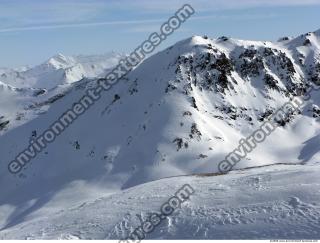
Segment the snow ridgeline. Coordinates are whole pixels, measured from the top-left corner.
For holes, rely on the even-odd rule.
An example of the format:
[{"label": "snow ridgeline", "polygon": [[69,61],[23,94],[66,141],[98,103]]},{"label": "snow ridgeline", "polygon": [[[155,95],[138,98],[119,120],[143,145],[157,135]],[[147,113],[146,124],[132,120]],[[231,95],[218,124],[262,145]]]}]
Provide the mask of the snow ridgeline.
[{"label": "snow ridgeline", "polygon": [[[164,199],[145,183],[165,177],[218,172],[218,163],[236,147],[241,139],[247,137],[281,106],[293,98],[302,96],[310,82],[319,84],[320,65],[319,50],[319,31],[305,34],[295,38],[282,38],[280,42],[262,42],[238,40],[225,37],[214,39],[197,36],[184,40],[150,57],[125,77],[74,123],[25,168],[19,175],[13,177],[7,170],[8,163],[27,146],[34,134],[40,134],[69,107],[80,99],[88,89],[97,85],[97,78],[85,78],[78,82],[63,83],[51,89],[23,87],[18,88],[3,81],[0,86],[0,145],[1,160],[0,165],[0,224],[3,228],[1,232],[3,238],[28,238],[41,238],[41,231],[44,238],[74,237],[85,238],[117,238],[121,232],[109,236],[110,228],[103,228],[102,224],[90,219],[89,214],[101,216],[101,220],[116,224],[123,214],[130,214],[130,209],[119,206],[126,203],[123,197],[114,203],[111,199],[133,191],[138,204],[150,209],[135,189],[151,191],[149,198]],[[165,230],[161,229],[152,238],[166,238],[183,237],[182,232],[196,232],[191,237],[208,238],[223,238],[222,234],[238,238],[257,235],[276,238],[305,237],[307,233],[317,238],[317,191],[313,198],[310,184],[315,187],[311,171],[304,173],[305,168],[313,168],[317,172],[319,158],[319,136],[320,96],[314,91],[311,97],[299,111],[281,122],[273,134],[237,165],[237,169],[280,163],[306,163],[290,174],[288,180],[270,185],[269,192],[264,191],[256,196],[256,191],[245,191],[230,182],[238,172],[240,177],[245,172],[237,171],[219,178],[226,178],[220,183],[238,191],[237,200],[232,200],[227,193],[216,197],[216,205],[221,205],[220,221],[214,217],[217,207],[211,213],[205,209],[210,207],[202,201],[197,201],[192,211],[198,220],[185,231],[169,218]],[[87,214],[82,211],[83,206],[102,197],[108,197],[105,214],[101,214],[101,208],[90,208]],[[78,208],[79,215],[87,215],[83,220],[78,219],[68,228],[61,219],[73,213],[64,208]],[[265,204],[259,200],[265,195],[276,196],[279,189],[283,197]],[[175,179],[168,179],[167,190],[182,180],[192,181],[195,177],[179,177]],[[264,167],[255,178],[246,183],[258,184],[269,170]],[[286,217],[286,208],[305,203],[309,205],[305,211],[289,211]],[[281,188],[280,183],[288,183],[295,175],[299,177],[300,184]],[[207,225],[213,218],[216,226],[221,224],[221,234],[215,231]],[[234,205],[246,197],[242,203],[258,202],[251,207],[244,208]],[[17,229],[30,222],[35,228],[17,233]],[[279,223],[270,232],[261,226],[273,226],[271,216]],[[215,196],[199,187],[200,194],[211,199]],[[246,235],[239,230],[247,225],[253,229]],[[227,233],[231,228],[229,221],[237,223],[237,230]],[[205,183],[206,178],[196,178],[196,184]],[[43,223],[45,215],[51,215],[47,226]],[[219,190],[219,184],[213,184],[212,193]],[[287,168],[280,165],[271,172],[277,174],[278,168]],[[299,188],[300,192],[294,197],[294,188]],[[51,61],[51,65],[59,68],[59,64]],[[155,188],[164,191],[159,183]],[[78,226],[83,224],[83,229],[76,231]],[[120,211],[112,214],[108,209]],[[287,220],[281,221],[282,214]],[[237,215],[228,218],[227,214]],[[285,169],[281,174],[284,179]]]}]

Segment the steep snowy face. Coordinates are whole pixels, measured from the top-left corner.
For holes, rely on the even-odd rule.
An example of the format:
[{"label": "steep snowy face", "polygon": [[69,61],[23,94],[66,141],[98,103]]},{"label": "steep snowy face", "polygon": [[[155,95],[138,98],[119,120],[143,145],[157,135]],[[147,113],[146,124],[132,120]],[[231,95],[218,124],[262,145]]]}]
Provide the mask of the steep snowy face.
[{"label": "steep snowy face", "polygon": [[[39,110],[42,114],[10,131],[10,126],[17,123],[13,120],[4,126],[6,130],[0,138],[1,147],[0,180],[1,193],[0,204],[11,204],[18,205],[23,202],[41,197],[49,191],[53,195],[79,180],[90,185],[100,185],[106,190],[126,188],[149,181],[170,176],[218,171],[218,163],[233,150],[239,146],[239,140],[245,138],[262,125],[275,110],[294,97],[303,95],[310,82],[318,82],[317,66],[319,62],[319,40],[317,35],[312,35],[311,45],[304,45],[299,38],[274,43],[237,40],[224,37],[212,40],[206,37],[195,36],[182,41],[147,59],[106,93],[84,114],[75,121],[51,144],[39,155],[30,162],[19,175],[14,176],[7,171],[8,164],[17,154],[28,146],[33,135],[40,134],[85,94],[86,90],[97,85],[97,80],[83,80],[71,85],[62,93],[56,88],[56,95],[48,101],[48,97],[41,102],[36,99],[31,101],[30,110]],[[315,91],[312,96],[297,113],[279,122],[279,127],[262,143],[235,167],[239,168],[278,163],[312,163],[319,159],[319,136],[320,96]],[[57,58],[62,60],[51,62],[51,66],[59,67],[66,64],[64,58]],[[304,50],[305,60],[301,62],[298,55]],[[11,200],[9,196],[13,194],[23,196]]]},{"label": "steep snowy face", "polygon": [[[134,149],[126,156],[131,159],[139,157],[137,164],[134,168],[142,168],[129,183],[139,183],[139,179],[151,176],[157,178],[179,174],[197,173],[207,171],[216,171],[218,162],[223,160],[225,156],[238,146],[238,141],[248,136],[265,122],[266,118],[291,99],[304,93],[310,82],[315,82],[313,74],[306,71],[306,67],[296,60],[291,51],[277,43],[245,41],[231,39],[224,37],[214,40],[196,36],[179,43],[152,57],[140,66],[136,71],[132,73],[132,77],[137,79],[137,84],[140,95],[146,90],[155,96],[148,106],[153,107],[151,112],[147,111],[147,122],[140,123],[138,136],[130,137],[130,146]],[[313,147],[312,143],[319,133],[319,125],[316,120],[319,112],[319,96],[315,93],[312,100],[306,102],[305,107],[288,118],[279,121],[280,128],[275,131],[273,135],[240,163],[239,167],[255,166],[263,164],[280,163],[285,155],[286,160],[296,164],[307,159],[307,151]],[[142,149],[141,144],[146,144],[149,150],[150,145],[154,144],[153,155],[150,151],[139,153]],[[159,95],[154,95],[156,89],[160,95],[158,105],[154,108],[154,101]],[[121,163],[127,163],[124,156],[114,166],[116,167]],[[152,132],[157,131],[156,139],[152,136]],[[153,161],[143,165],[140,161]],[[309,159],[313,156],[318,153],[311,152]],[[155,125],[157,119],[162,121]],[[150,102],[145,98],[145,103]]]},{"label": "steep snowy face", "polygon": [[305,72],[305,74],[311,81],[315,83],[320,84],[320,77],[319,79],[320,73],[320,30],[308,33],[300,36],[287,42],[283,43],[284,47],[290,50],[295,58],[303,68]]}]

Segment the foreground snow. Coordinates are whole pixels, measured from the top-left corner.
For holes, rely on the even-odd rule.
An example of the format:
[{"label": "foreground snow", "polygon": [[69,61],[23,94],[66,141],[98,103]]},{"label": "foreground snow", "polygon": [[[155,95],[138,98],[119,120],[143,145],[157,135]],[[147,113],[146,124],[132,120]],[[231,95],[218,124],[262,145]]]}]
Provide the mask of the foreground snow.
[{"label": "foreground snow", "polygon": [[0,231],[0,239],[117,239],[124,238],[133,230],[152,212],[159,212],[160,206],[170,198],[183,185],[188,183],[196,190],[189,200],[183,203],[182,208],[166,219],[151,233],[146,237],[150,239],[249,239],[269,239],[273,238],[300,239],[320,239],[320,177],[320,164],[313,165],[279,165],[239,171],[234,171],[227,175],[219,176],[189,176],[169,178],[151,182],[103,197],[97,195],[84,203],[80,203],[69,208],[62,208],[57,211],[52,211],[36,217],[28,216],[23,222],[4,229]]},{"label": "foreground snow", "polygon": [[318,166],[312,165],[320,161],[319,145],[320,131],[320,93],[314,92],[297,113],[279,123],[279,127],[259,146],[237,165],[237,169],[278,163],[307,164],[303,166],[275,166],[235,172],[225,176],[211,177],[176,177],[178,176],[218,171],[218,163],[239,144],[239,140],[248,137],[265,122],[268,116],[293,98],[303,95],[309,83],[320,84],[320,31],[305,34],[293,39],[284,39],[276,43],[247,41],[225,38],[211,39],[195,36],[182,41],[148,58],[106,93],[84,114],[75,121],[37,156],[28,163],[20,173],[14,175],[8,172],[8,163],[27,147],[69,108],[86,94],[87,90],[97,86],[99,78],[121,58],[117,54],[112,59],[101,57],[66,57],[59,55],[34,68],[11,71],[4,70],[0,80],[0,236],[6,238],[121,238],[126,236],[148,212],[156,209],[183,184],[190,183],[197,191],[191,201],[184,204],[182,210],[165,221],[148,237],[153,238],[319,238],[318,191]]}]

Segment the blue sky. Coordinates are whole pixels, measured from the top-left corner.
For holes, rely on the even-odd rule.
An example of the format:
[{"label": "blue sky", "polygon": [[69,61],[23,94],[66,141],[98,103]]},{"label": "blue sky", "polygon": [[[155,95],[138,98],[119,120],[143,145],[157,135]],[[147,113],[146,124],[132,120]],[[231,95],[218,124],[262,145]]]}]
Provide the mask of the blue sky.
[{"label": "blue sky", "polygon": [[185,3],[190,3],[197,12],[175,33],[162,43],[158,51],[184,38],[194,35],[201,35],[205,34],[211,37],[230,36],[243,39],[266,40],[275,40],[282,36],[292,36],[319,29],[320,25],[319,17],[320,7],[320,0],[194,0],[138,0],[134,1],[130,0],[53,0],[49,1],[41,0],[0,0],[0,67],[10,67],[39,64],[57,53],[62,53],[66,55],[89,54],[101,54],[113,51],[129,53],[137,46],[152,32],[158,30],[159,26],[181,6]]}]

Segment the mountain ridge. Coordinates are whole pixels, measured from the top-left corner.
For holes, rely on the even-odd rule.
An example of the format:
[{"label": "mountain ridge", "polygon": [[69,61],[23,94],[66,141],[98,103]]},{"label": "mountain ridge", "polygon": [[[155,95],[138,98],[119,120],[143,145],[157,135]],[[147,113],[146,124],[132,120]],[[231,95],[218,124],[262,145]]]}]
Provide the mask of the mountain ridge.
[{"label": "mountain ridge", "polygon": [[[2,131],[0,138],[1,147],[0,182],[2,193],[0,197],[0,205],[10,205],[11,212],[2,211],[3,219],[0,224],[4,226],[23,216],[21,205],[36,199],[41,204],[51,204],[61,193],[69,195],[80,188],[90,195],[93,189],[101,193],[109,193],[133,187],[154,180],[170,176],[217,172],[219,162],[239,145],[239,141],[249,135],[265,122],[267,117],[284,104],[293,98],[302,96],[311,82],[319,85],[320,64],[319,51],[319,39],[304,34],[301,38],[277,42],[248,41],[222,37],[213,40],[205,36],[196,36],[183,40],[148,58],[121,80],[63,133],[16,176],[9,173],[7,167],[8,163],[29,144],[34,130],[39,135],[46,129],[69,107],[83,96],[87,90],[98,85],[98,78],[85,78],[78,82],[54,89],[55,95],[61,95],[50,103],[46,91],[31,100],[27,110],[34,112],[22,124],[17,122],[15,114],[10,117],[5,116],[1,121],[10,121]],[[298,113],[283,122],[269,138],[239,163],[236,169],[279,163],[300,163],[315,164],[320,158],[318,140],[320,136],[320,97],[318,93],[313,93],[311,99],[307,101]],[[31,208],[27,215],[37,212]],[[309,36],[311,42],[304,43]],[[76,200],[66,203],[74,204]]]}]

